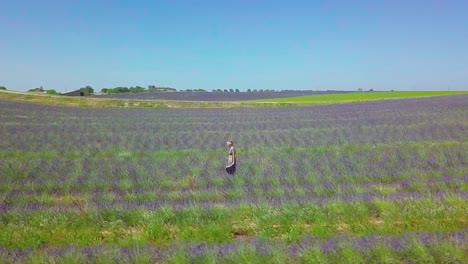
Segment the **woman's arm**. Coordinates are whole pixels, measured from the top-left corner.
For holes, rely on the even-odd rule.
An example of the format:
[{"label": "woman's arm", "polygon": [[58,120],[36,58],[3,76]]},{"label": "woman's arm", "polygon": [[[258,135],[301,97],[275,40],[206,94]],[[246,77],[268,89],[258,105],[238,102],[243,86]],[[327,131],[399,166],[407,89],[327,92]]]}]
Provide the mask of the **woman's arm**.
[{"label": "woman's arm", "polygon": [[236,164],[236,151],[234,150],[232,154],[233,158],[233,161],[232,159],[233,164]]}]

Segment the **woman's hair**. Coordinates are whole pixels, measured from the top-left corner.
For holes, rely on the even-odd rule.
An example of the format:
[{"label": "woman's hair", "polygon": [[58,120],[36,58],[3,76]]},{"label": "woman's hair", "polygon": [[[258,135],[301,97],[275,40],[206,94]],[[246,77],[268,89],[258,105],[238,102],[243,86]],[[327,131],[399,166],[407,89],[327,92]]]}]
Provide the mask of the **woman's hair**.
[{"label": "woman's hair", "polygon": [[230,144],[233,145],[233,141],[229,140],[231,141],[228,141],[226,142]]}]

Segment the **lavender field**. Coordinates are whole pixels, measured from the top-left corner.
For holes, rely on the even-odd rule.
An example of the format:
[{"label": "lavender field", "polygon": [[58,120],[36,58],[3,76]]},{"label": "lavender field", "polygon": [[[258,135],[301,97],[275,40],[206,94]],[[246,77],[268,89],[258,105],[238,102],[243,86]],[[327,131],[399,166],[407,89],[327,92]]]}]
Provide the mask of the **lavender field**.
[{"label": "lavender field", "polygon": [[[103,109],[58,107],[0,100],[0,263],[115,263],[452,263],[468,263],[468,95],[451,96],[306,107],[222,109]],[[229,139],[234,141],[238,158],[237,173],[232,176],[223,171],[228,156],[224,143]]]},{"label": "lavender field", "polygon": [[239,101],[246,100],[267,99],[291,97],[297,96],[314,95],[326,94],[349,93],[345,91],[314,91],[308,90],[302,91],[286,90],[288,91],[250,92],[186,92],[182,91],[178,92],[151,92],[129,93],[120,93],[104,95],[100,95],[99,98],[109,98],[132,99],[161,100],[171,100],[194,101]]}]

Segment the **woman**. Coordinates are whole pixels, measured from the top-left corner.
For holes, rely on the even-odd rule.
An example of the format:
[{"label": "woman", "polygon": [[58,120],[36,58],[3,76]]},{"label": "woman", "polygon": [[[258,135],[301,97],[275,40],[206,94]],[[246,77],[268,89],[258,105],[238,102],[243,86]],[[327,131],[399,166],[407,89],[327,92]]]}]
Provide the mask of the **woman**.
[{"label": "woman", "polygon": [[234,174],[236,170],[236,152],[233,143],[233,141],[227,141],[226,145],[229,149],[228,164],[225,169],[228,174]]}]

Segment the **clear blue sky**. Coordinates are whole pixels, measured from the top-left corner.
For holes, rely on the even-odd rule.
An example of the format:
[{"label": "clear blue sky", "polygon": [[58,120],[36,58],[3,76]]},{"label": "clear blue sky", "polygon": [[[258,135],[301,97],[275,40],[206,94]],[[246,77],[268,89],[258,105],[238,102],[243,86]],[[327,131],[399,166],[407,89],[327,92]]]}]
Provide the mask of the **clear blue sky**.
[{"label": "clear blue sky", "polygon": [[63,92],[91,84],[97,90],[107,87],[155,84],[183,89],[205,88],[209,90],[221,88],[245,89],[328,89],[355,90],[359,88],[381,90],[468,90],[468,1],[395,0],[391,1],[240,1],[175,1],[86,1],[28,1],[2,0],[0,6],[0,84],[16,90],[25,90],[41,86]]}]

